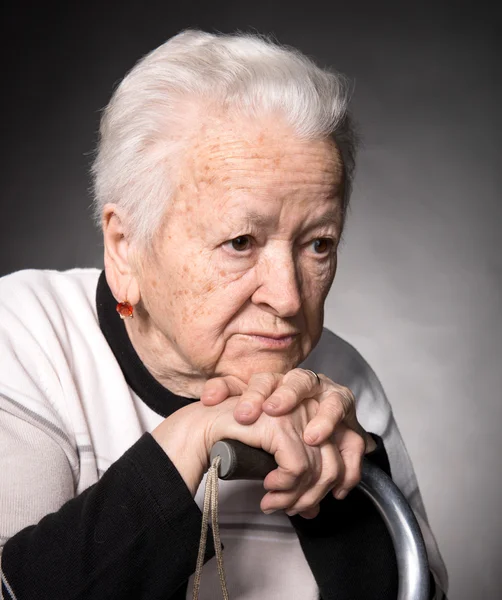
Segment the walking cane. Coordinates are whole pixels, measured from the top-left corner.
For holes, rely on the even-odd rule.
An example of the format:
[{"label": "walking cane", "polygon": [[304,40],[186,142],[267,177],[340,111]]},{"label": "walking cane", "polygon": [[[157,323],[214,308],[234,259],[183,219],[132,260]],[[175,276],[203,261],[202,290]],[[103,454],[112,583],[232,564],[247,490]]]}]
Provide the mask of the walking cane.
[{"label": "walking cane", "polygon": [[[397,600],[429,600],[429,569],[425,545],[417,520],[403,494],[388,476],[380,469],[364,458],[362,468],[362,477],[358,487],[372,501],[382,517],[390,534],[396,555],[398,570],[398,593]],[[217,455],[221,459],[218,472],[219,478],[224,480],[247,479],[264,479],[266,475],[277,467],[273,456],[262,450],[250,447],[240,442],[232,440],[222,440],[213,446],[210,457],[211,463]]]}]

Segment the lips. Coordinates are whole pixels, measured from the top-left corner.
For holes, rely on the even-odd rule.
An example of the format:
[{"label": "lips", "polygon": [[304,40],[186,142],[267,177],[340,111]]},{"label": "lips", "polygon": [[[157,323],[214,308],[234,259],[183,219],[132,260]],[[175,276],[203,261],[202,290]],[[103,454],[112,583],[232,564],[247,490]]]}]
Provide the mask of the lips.
[{"label": "lips", "polygon": [[293,337],[300,334],[297,332],[275,333],[260,332],[253,332],[244,335],[246,335],[265,338],[269,338],[275,340],[279,340]]},{"label": "lips", "polygon": [[298,337],[298,333],[280,333],[260,332],[256,333],[242,334],[245,339],[256,347],[264,349],[281,351],[286,350],[294,345]]}]

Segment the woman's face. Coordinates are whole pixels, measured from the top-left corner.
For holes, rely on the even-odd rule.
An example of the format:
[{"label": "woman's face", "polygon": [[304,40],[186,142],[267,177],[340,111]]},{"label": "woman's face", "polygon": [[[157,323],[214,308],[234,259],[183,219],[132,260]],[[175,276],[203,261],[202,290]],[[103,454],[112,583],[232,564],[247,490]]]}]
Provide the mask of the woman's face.
[{"label": "woman's face", "polygon": [[187,372],[207,377],[233,374],[245,380],[254,372],[286,372],[298,365],[309,353],[320,337],[323,323],[323,305],[336,272],[336,252],[341,232],[342,166],[336,146],[330,141],[300,141],[284,125],[275,124],[226,124],[204,129],[184,159],[175,200],[167,215],[155,248],[139,281],[143,310],[148,313],[149,329],[154,328],[165,350],[156,353],[165,356],[166,368],[171,364],[183,365]]}]

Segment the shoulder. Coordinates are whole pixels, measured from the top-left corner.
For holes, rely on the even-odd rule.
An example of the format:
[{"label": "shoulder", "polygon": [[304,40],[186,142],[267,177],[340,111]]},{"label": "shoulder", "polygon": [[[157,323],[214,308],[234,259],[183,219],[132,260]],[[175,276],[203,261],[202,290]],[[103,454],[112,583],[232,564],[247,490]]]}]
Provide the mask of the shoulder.
[{"label": "shoulder", "polygon": [[8,306],[14,304],[18,301],[39,303],[44,300],[54,302],[59,299],[63,302],[66,296],[88,295],[91,291],[95,293],[98,278],[100,273],[99,269],[90,268],[88,269],[73,269],[65,271],[28,269],[15,272],[4,276],[0,278],[0,306]]},{"label": "shoulder", "polygon": [[72,330],[91,327],[97,325],[96,303],[96,287],[100,272],[98,269],[73,269],[66,271],[40,270],[22,270],[0,278],[0,339],[24,337],[37,341],[42,345],[55,336],[64,340]]},{"label": "shoulder", "polygon": [[39,427],[46,428],[50,435],[59,430],[70,432],[72,428],[68,411],[73,399],[78,400],[78,377],[91,361],[100,332],[96,314],[95,299],[97,281],[100,273],[98,269],[74,269],[69,271],[27,270],[16,272],[0,278],[0,395],[0,407],[23,420],[32,420]]},{"label": "shoulder", "polygon": [[52,372],[53,387],[61,387],[61,369],[71,371],[74,349],[80,346],[78,339],[99,330],[96,313],[95,296],[99,269],[74,269],[69,271],[23,270],[0,278],[0,349],[3,359],[0,365],[0,384],[5,385],[9,382],[13,385],[17,384],[25,389],[30,387],[29,383],[36,379],[40,387],[48,388],[47,380]]},{"label": "shoulder", "polygon": [[48,328],[65,332],[65,321],[73,321],[92,317],[96,315],[95,298],[97,282],[100,271],[96,269],[73,269],[66,271],[42,270],[22,270],[0,278],[0,331],[12,331],[19,327],[29,330],[34,334],[38,331],[47,333]]}]

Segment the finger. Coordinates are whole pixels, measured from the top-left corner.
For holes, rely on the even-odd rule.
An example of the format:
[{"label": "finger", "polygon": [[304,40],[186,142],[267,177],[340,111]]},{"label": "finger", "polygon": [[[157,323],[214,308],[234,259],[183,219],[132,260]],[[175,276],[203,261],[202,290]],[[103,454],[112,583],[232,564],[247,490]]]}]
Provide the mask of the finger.
[{"label": "finger", "polygon": [[349,492],[360,482],[362,462],[365,451],[365,440],[356,432],[344,425],[342,425],[337,431],[333,437],[344,465],[343,477],[341,479],[333,489],[333,495],[340,500],[346,497]]},{"label": "finger", "polygon": [[264,514],[270,514],[280,510],[284,511],[296,503],[297,499],[302,495],[298,490],[293,490],[288,492],[283,492],[269,491],[262,499],[260,503],[260,508]]},{"label": "finger", "polygon": [[370,434],[366,432],[364,436],[366,448],[365,449],[365,454],[368,454],[376,450],[377,446],[377,444],[371,434]]},{"label": "finger", "polygon": [[355,400],[351,391],[347,388],[331,383],[331,385],[321,396],[319,400],[319,408],[316,415],[308,424],[304,432],[304,441],[308,444],[317,445],[326,441],[332,436],[338,426],[342,421],[346,421],[349,426],[353,424],[353,429],[360,426],[355,418]]},{"label": "finger", "polygon": [[314,507],[313,507],[309,510],[298,513],[302,518],[309,519],[313,519],[317,517],[320,512],[320,506],[318,505]]},{"label": "finger", "polygon": [[316,376],[310,371],[298,368],[289,371],[283,378],[282,382],[268,399],[262,409],[271,416],[283,415],[289,413],[305,399],[316,396],[323,387],[322,378],[320,387]]},{"label": "finger", "polygon": [[235,376],[226,376],[224,377],[218,377],[210,379],[205,383],[200,399],[203,404],[207,406],[212,406],[220,403],[230,397],[235,396],[240,396],[247,387],[247,384]]},{"label": "finger", "polygon": [[[269,473],[264,480],[263,484],[265,489],[269,491],[289,491],[303,487],[307,488],[313,480],[317,480],[321,469],[320,459],[316,460],[309,460],[309,458],[302,448],[294,448],[293,445],[289,449],[287,448],[275,454],[276,461],[279,465],[278,468]],[[280,456],[281,452],[288,457],[285,463]]]},{"label": "finger", "polygon": [[[299,487],[301,478],[304,477],[304,473],[296,474],[279,467],[267,475],[263,482],[264,490],[277,492],[280,491],[291,491]],[[311,479],[310,475],[304,479]],[[304,485],[308,484],[306,481]],[[306,467],[305,472],[308,470]]]},{"label": "finger", "polygon": [[339,452],[333,442],[327,442],[321,446],[322,471],[317,481],[299,497],[296,502],[285,512],[290,516],[308,511],[319,505],[322,499],[335,487],[344,479],[344,464]]},{"label": "finger", "polygon": [[320,475],[322,463],[321,454],[318,448],[310,448],[304,445],[300,439],[292,439],[284,438],[274,456],[279,467],[268,474],[264,482],[264,486],[271,491],[263,497],[261,504],[262,510],[275,510],[288,508],[316,482]]},{"label": "finger", "polygon": [[263,412],[263,405],[276,388],[282,381],[283,375],[276,373],[257,373],[252,375],[245,390],[242,393],[234,412],[234,417],[240,424],[253,424]]}]

